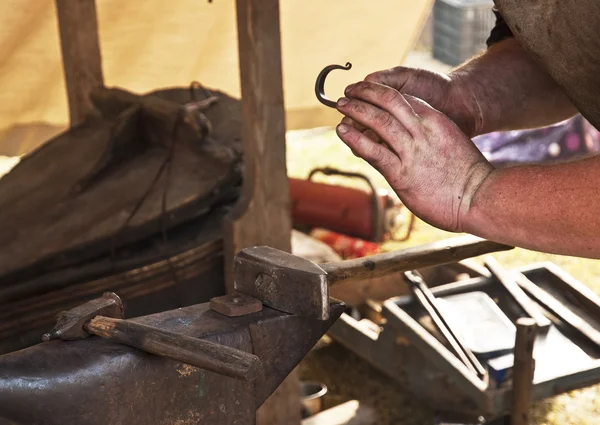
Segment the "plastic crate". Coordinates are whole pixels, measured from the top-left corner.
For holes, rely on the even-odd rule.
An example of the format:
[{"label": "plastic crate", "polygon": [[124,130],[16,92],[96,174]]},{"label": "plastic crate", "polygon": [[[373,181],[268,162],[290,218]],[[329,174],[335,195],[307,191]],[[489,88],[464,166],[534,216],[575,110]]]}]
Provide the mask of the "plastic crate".
[{"label": "plastic crate", "polygon": [[433,58],[455,67],[484,50],[486,46],[486,41],[495,23],[495,17],[492,9],[494,5],[493,0],[436,0],[433,9]]}]

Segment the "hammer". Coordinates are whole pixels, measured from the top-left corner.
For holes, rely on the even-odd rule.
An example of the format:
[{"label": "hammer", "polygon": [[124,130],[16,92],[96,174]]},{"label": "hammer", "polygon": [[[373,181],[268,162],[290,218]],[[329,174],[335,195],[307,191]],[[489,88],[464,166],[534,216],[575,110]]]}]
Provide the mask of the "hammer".
[{"label": "hammer", "polygon": [[322,264],[318,264],[282,251],[265,246],[250,247],[240,251],[234,260],[234,289],[240,294],[247,295],[261,301],[265,305],[283,312],[325,320],[329,319],[329,285],[344,282],[378,277],[398,272],[408,271],[430,266],[451,263],[492,252],[508,250],[512,247],[472,236],[464,236],[436,242],[399,251],[384,253],[362,258]]},{"label": "hammer", "polygon": [[262,371],[262,366],[259,358],[252,354],[216,343],[171,332],[123,319],[123,303],[115,293],[107,292],[101,298],[95,299],[59,314],[55,327],[41,338],[45,342],[56,339],[73,340],[85,338],[91,335],[96,335],[106,339],[137,348],[150,353],[165,357],[203,369],[242,380],[251,381],[257,378]]}]

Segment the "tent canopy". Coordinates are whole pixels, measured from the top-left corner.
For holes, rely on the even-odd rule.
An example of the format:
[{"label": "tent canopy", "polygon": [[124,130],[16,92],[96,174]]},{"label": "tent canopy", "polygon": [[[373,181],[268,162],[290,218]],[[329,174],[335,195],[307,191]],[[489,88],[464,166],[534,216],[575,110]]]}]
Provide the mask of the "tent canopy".
[{"label": "tent canopy", "polygon": [[[185,86],[195,80],[236,97],[240,96],[235,1],[176,0],[168,2],[156,0],[96,0],[105,85],[121,87],[140,93],[166,87]],[[287,127],[293,129],[335,124],[340,119],[337,112],[318,103],[314,95],[314,81],[321,69],[328,64],[353,62],[352,71],[332,73],[326,89],[329,96],[334,99],[342,94],[343,87],[373,71],[392,67],[401,63],[417,37],[433,0],[379,0],[376,5],[369,0],[339,1],[325,0],[319,1],[281,0],[281,11],[283,72]],[[65,129],[68,123],[68,113],[55,5],[53,0],[3,0],[0,4],[0,58],[0,155],[21,155],[34,149],[50,137]]]}]

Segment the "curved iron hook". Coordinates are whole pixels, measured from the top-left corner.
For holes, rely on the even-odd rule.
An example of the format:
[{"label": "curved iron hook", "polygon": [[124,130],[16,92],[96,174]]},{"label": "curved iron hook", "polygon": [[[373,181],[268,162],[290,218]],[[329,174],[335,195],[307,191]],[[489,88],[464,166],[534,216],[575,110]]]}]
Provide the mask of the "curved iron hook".
[{"label": "curved iron hook", "polygon": [[325,95],[324,90],[325,80],[327,76],[331,71],[336,69],[349,70],[352,68],[352,64],[348,61],[345,66],[339,65],[330,65],[324,68],[319,74],[316,80],[315,89],[315,93],[318,100],[323,104],[330,107],[335,108],[337,103],[338,102],[328,99]]}]

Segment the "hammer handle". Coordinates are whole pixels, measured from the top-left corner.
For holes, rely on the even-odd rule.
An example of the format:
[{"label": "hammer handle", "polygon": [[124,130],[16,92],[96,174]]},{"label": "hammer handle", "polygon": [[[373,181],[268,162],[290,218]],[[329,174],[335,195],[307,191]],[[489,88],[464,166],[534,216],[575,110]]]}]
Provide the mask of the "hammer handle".
[{"label": "hammer handle", "polygon": [[109,340],[137,348],[150,353],[165,357],[203,369],[246,381],[251,381],[257,378],[262,368],[260,359],[252,354],[216,343],[175,333],[129,321],[101,316],[96,316],[84,325],[87,332]]},{"label": "hammer handle", "polygon": [[329,284],[370,279],[387,275],[398,272],[408,271],[431,266],[457,262],[469,258],[493,252],[509,250],[513,247],[472,236],[465,236],[432,243],[395,252],[391,252],[373,255],[368,257],[322,264],[320,266],[327,274]]}]

